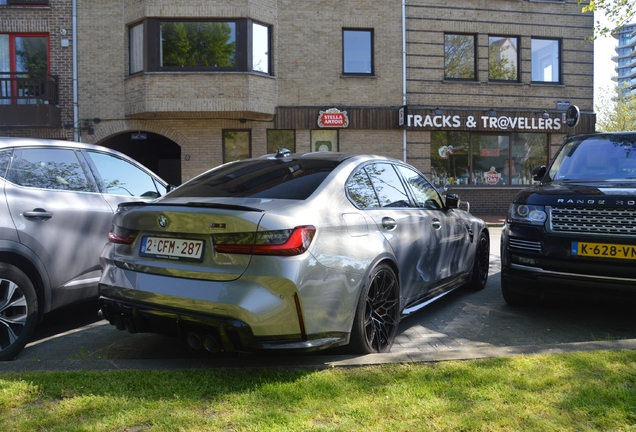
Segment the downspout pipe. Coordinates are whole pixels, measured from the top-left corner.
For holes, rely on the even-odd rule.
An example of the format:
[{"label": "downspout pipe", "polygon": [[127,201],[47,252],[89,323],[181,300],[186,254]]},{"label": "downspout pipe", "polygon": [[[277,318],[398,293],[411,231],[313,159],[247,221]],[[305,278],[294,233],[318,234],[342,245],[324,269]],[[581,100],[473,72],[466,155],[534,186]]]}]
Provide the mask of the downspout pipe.
[{"label": "downspout pipe", "polygon": [[[405,14],[406,4],[406,0],[402,0],[402,57],[403,77],[402,81],[403,86],[402,105],[404,108],[407,104],[407,89],[406,60],[406,19]],[[405,127],[403,130],[403,161],[407,163],[407,131]]]},{"label": "downspout pipe", "polygon": [[77,46],[77,0],[72,0],[72,68],[73,82],[72,86],[73,90],[73,121],[74,141],[79,142],[81,141],[81,136],[79,132],[79,123],[78,100],[78,69]]}]

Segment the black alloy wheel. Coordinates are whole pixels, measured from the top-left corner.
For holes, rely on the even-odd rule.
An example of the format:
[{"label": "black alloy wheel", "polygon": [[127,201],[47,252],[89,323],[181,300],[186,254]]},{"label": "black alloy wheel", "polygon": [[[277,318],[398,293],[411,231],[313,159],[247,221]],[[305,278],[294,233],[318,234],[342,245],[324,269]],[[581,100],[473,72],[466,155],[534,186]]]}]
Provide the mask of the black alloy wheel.
[{"label": "black alloy wheel", "polygon": [[394,271],[386,264],[382,264],[375,268],[362,290],[355,316],[351,337],[350,347],[353,352],[365,354],[372,353],[382,353],[389,352],[394,342],[400,320],[399,301],[400,290],[398,281]]},{"label": "black alloy wheel", "polygon": [[488,280],[490,253],[490,241],[488,236],[483,230],[479,235],[475,259],[471,281],[469,282],[468,287],[473,290],[478,291],[484,289]]},{"label": "black alloy wheel", "polygon": [[23,272],[16,267],[5,263],[0,263],[0,360],[4,361],[13,359],[21,352],[33,333],[37,319],[37,297],[31,281]]}]

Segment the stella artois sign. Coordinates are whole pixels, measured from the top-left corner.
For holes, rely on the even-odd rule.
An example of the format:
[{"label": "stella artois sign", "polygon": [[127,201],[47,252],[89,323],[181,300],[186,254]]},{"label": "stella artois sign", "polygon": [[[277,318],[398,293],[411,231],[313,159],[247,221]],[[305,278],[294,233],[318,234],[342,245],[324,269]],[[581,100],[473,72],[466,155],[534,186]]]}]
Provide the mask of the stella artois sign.
[{"label": "stella artois sign", "polygon": [[346,128],[349,124],[349,120],[346,111],[341,111],[336,108],[332,108],[324,111],[320,111],[317,123],[319,127],[324,128]]}]

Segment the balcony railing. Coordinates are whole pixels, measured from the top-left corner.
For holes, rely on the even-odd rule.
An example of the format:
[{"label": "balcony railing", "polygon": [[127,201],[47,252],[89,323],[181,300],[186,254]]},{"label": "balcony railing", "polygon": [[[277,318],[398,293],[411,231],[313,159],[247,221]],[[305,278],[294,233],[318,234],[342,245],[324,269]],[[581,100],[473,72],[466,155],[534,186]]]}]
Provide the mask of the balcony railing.
[{"label": "balcony railing", "polygon": [[15,104],[49,104],[54,106],[59,104],[59,82],[58,77],[47,73],[23,72],[18,73],[14,72],[0,72],[0,105]]},{"label": "balcony railing", "polygon": [[46,0],[8,0],[8,4],[11,5],[48,5],[50,1]]}]

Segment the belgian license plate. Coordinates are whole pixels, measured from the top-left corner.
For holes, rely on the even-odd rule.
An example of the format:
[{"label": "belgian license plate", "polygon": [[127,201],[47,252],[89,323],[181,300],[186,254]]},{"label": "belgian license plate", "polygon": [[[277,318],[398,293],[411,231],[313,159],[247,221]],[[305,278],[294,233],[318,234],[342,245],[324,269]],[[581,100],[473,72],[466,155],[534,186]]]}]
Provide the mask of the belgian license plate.
[{"label": "belgian license plate", "polygon": [[179,259],[186,259],[201,260],[204,248],[204,241],[196,240],[169,238],[144,236],[141,243],[140,250],[141,255],[151,256],[160,258]]},{"label": "belgian license plate", "polygon": [[572,242],[571,253],[576,256],[580,256],[600,258],[632,259],[636,261],[636,246],[632,245],[613,244],[582,242]]}]

